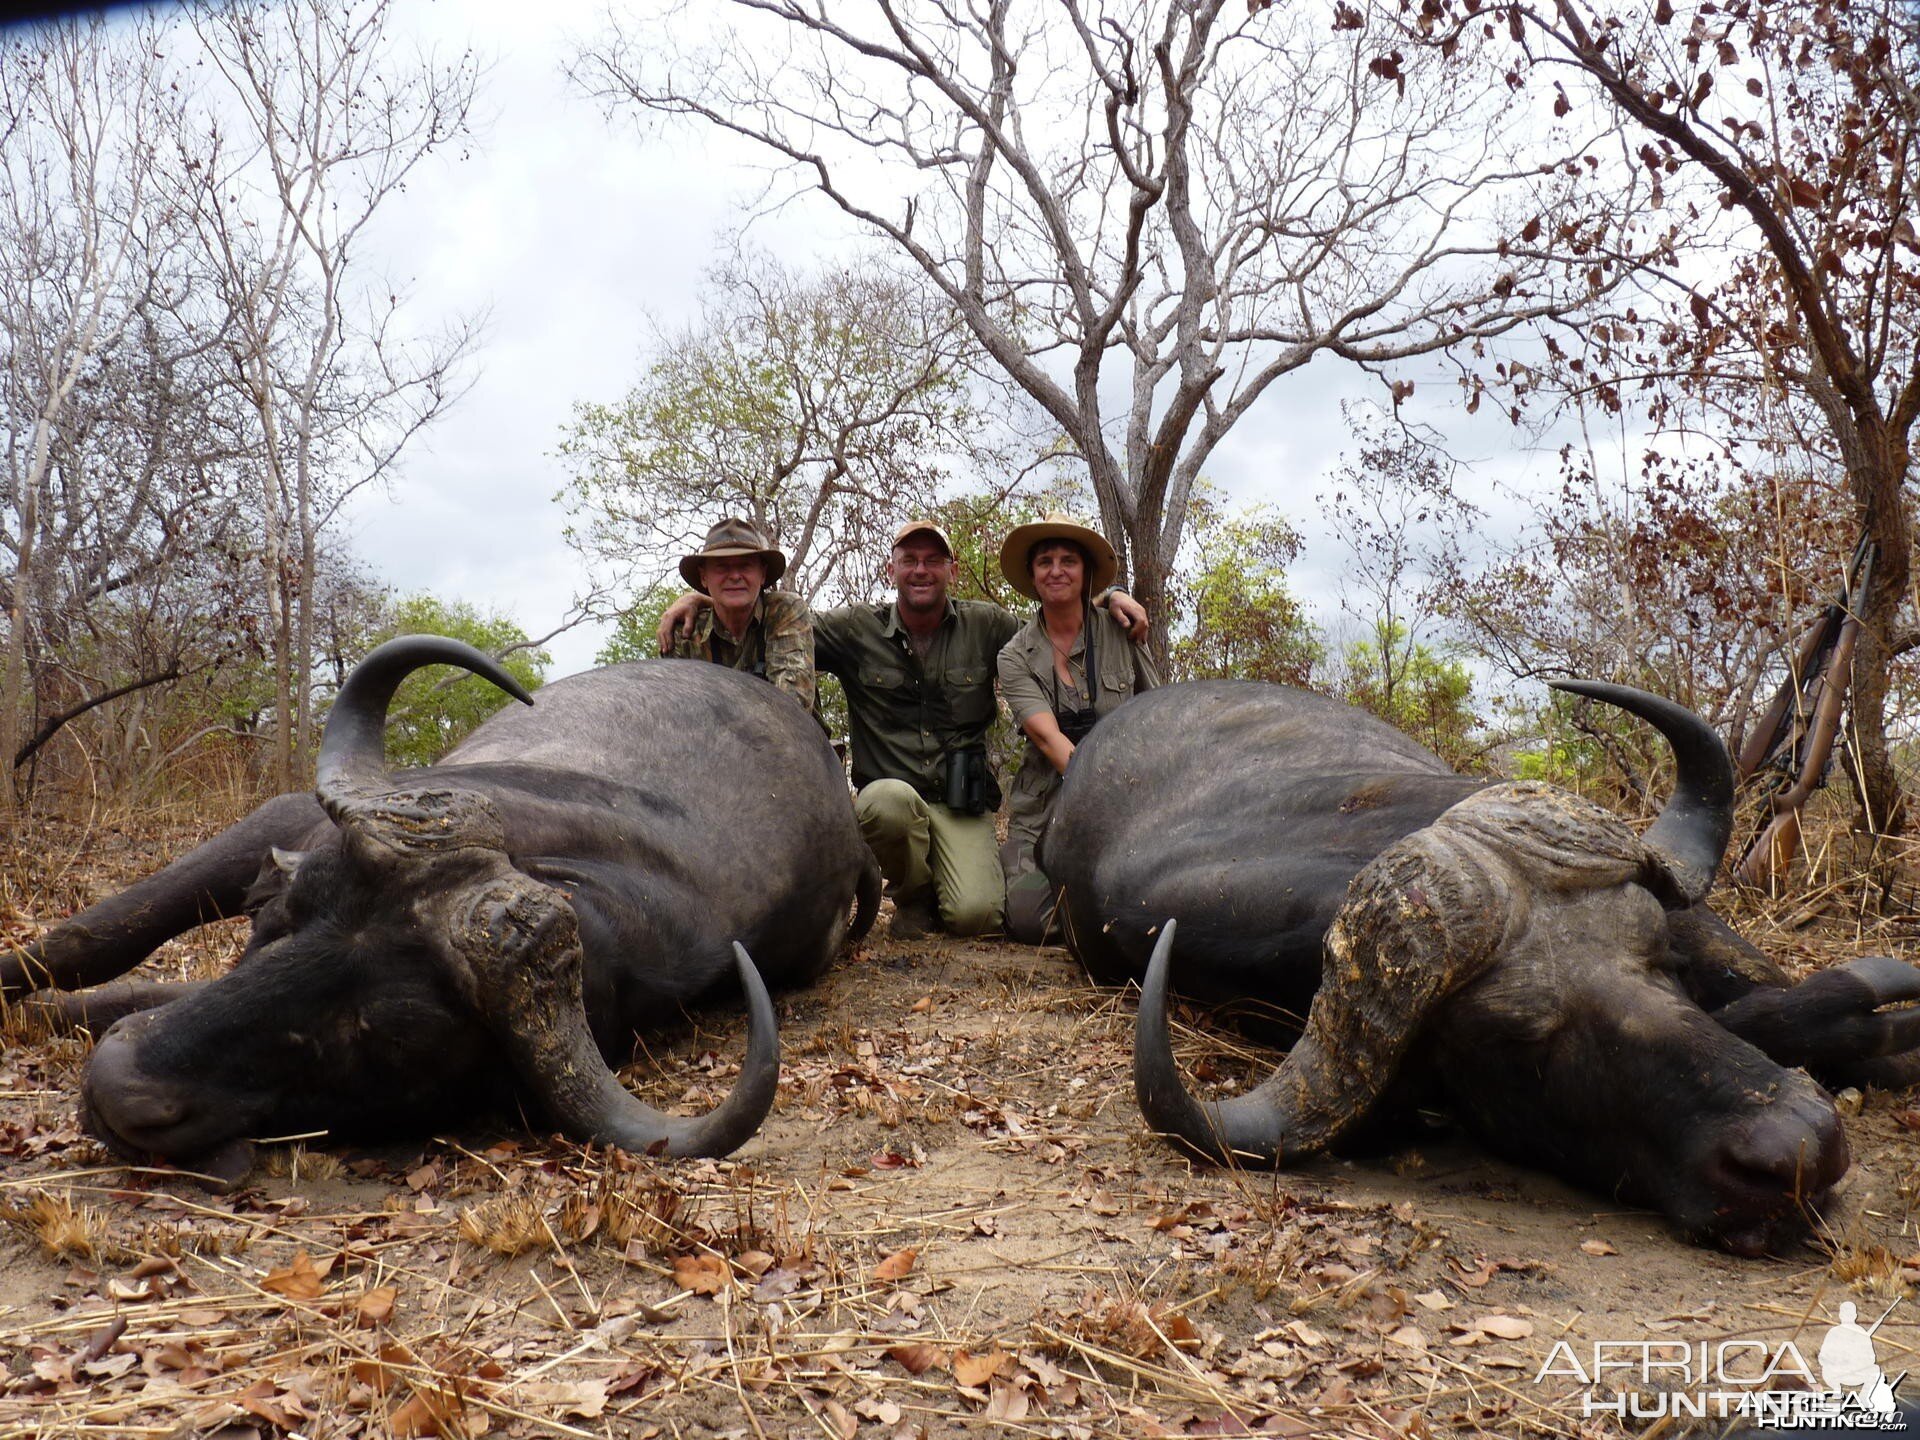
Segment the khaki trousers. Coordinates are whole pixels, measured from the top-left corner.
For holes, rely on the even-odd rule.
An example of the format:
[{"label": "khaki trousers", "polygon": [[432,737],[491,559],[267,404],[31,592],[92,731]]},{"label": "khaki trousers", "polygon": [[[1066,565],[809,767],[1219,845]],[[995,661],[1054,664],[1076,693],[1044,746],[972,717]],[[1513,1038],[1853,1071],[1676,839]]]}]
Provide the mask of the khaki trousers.
[{"label": "khaki trousers", "polygon": [[944,929],[956,935],[977,935],[1001,928],[1005,888],[992,815],[959,815],[942,804],[930,802],[905,781],[883,778],[860,789],[854,804],[860,828],[895,898],[910,896],[931,882]]}]

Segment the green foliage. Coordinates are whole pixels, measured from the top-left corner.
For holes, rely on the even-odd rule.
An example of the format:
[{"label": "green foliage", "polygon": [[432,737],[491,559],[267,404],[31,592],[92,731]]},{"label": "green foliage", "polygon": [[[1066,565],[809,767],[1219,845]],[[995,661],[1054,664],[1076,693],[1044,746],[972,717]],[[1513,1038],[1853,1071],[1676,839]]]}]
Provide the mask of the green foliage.
[{"label": "green foliage", "polygon": [[[482,678],[436,666],[408,677],[396,694],[388,713],[387,756],[395,766],[431,764],[499,708],[512,702],[510,697]],[[447,602],[428,594],[415,594],[396,602],[385,625],[369,638],[373,644],[403,634],[439,634],[464,641],[491,655],[527,642],[526,634],[512,621],[462,601]],[[516,649],[499,663],[530,691],[540,687],[551,658],[545,650]]]},{"label": "green foliage", "polygon": [[1300,553],[1300,536],[1272,506],[1256,505],[1229,514],[1211,487],[1197,487],[1188,509],[1188,559],[1169,579],[1170,680],[1242,678],[1305,686],[1325,652],[1310,622],[1287,586],[1286,568]]},{"label": "green foliage", "polygon": [[1483,757],[1472,737],[1481,724],[1473,708],[1472,677],[1466,666],[1450,652],[1410,641],[1402,625],[1383,623],[1376,626],[1373,638],[1353,641],[1342,651],[1341,697],[1379,717],[1431,749],[1457,769],[1473,769]]},{"label": "green foliage", "polygon": [[1582,794],[1619,814],[1630,815],[1640,806],[1650,813],[1671,790],[1672,752],[1658,733],[1625,712],[1605,704],[1549,689],[1538,706],[1515,705],[1516,721],[1512,728],[1534,737],[1511,752],[1508,767],[1515,779],[1539,780]]},{"label": "green foliage", "polygon": [[762,256],[711,273],[694,326],[656,339],[644,373],[620,402],[577,404],[557,448],[573,477],[556,498],[567,510],[566,540],[583,556],[600,588],[617,596],[653,586],[723,515],[741,515],[761,525],[789,557],[784,587],[821,604],[866,593],[892,528],[908,515],[929,513],[954,464],[987,464],[989,427],[977,416],[962,362],[965,346],[955,317],[937,296],[867,263],[813,273],[790,272]]},{"label": "green foliage", "polygon": [[638,595],[630,607],[616,615],[611,632],[595,656],[595,664],[602,666],[636,660],[655,658],[659,655],[657,629],[660,617],[680,592],[677,585],[662,583]]}]

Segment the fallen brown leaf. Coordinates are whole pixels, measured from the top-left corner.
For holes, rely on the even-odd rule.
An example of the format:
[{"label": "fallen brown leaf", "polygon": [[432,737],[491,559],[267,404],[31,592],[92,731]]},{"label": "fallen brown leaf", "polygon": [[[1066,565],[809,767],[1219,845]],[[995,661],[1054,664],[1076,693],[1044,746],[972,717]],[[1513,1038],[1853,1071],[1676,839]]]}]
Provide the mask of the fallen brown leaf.
[{"label": "fallen brown leaf", "polygon": [[442,1437],[446,1440],[476,1440],[489,1428],[486,1411],[468,1408],[456,1398],[445,1394],[417,1390],[403,1405],[390,1416],[388,1422],[392,1435],[407,1440],[417,1437]]},{"label": "fallen brown leaf", "polygon": [[555,1407],[560,1416],[588,1419],[598,1418],[604,1411],[608,1399],[609,1387],[608,1381],[589,1381],[550,1382],[534,1381],[517,1386],[514,1393],[522,1400],[545,1407]]},{"label": "fallen brown leaf", "polygon": [[1018,1424],[1027,1418],[1030,1408],[1030,1397],[1025,1385],[1002,1383],[994,1383],[991,1387],[989,1401],[984,1413],[986,1418],[1010,1424]]},{"label": "fallen brown leaf", "polygon": [[913,1270],[918,1254],[917,1248],[909,1246],[895,1252],[881,1261],[874,1271],[874,1279],[885,1282],[899,1281]]},{"label": "fallen brown leaf", "polygon": [[1501,1314],[1479,1317],[1475,1324],[1479,1330],[1499,1338],[1516,1340],[1526,1338],[1533,1333],[1534,1328],[1531,1322],[1520,1318]]},{"label": "fallen brown leaf", "polygon": [[912,1375],[919,1376],[945,1359],[941,1352],[934,1346],[922,1343],[913,1343],[891,1347],[884,1353]]},{"label": "fallen brown leaf", "polygon": [[858,1431],[859,1421],[839,1402],[830,1398],[824,1401],[822,1409],[831,1431],[840,1440],[852,1440]]},{"label": "fallen brown leaf", "polygon": [[304,1301],[318,1298],[324,1291],[326,1277],[333,1267],[333,1257],[329,1256],[324,1265],[317,1266],[305,1250],[300,1250],[288,1269],[272,1272],[260,1282],[262,1290],[291,1299]]},{"label": "fallen brown leaf", "polygon": [[716,1295],[728,1282],[731,1273],[725,1261],[714,1255],[684,1255],[673,1258],[674,1281],[679,1287],[701,1295]]},{"label": "fallen brown leaf", "polygon": [[759,1250],[746,1250],[734,1257],[733,1264],[747,1275],[755,1279],[759,1279],[775,1266],[775,1257],[769,1253]]},{"label": "fallen brown leaf", "polygon": [[981,1355],[975,1355],[964,1349],[957,1349],[953,1357],[953,1373],[957,1384],[972,1388],[978,1388],[1003,1372],[1011,1362],[1011,1358],[1006,1352],[996,1349]]},{"label": "fallen brown leaf", "polygon": [[357,1328],[373,1328],[385,1323],[391,1318],[397,1298],[397,1288],[390,1286],[369,1288],[358,1300],[355,1306],[355,1323]]}]

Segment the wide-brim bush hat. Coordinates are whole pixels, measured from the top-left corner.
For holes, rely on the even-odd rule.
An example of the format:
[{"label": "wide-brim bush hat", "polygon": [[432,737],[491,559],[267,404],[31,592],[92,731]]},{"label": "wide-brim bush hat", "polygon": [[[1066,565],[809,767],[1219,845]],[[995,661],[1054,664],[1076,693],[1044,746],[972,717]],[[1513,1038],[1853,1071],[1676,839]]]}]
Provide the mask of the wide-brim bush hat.
[{"label": "wide-brim bush hat", "polygon": [[762,557],[766,567],[765,583],[770,586],[785,573],[787,562],[785,555],[771,543],[763,530],[752,521],[738,517],[730,517],[720,521],[710,529],[700,550],[683,556],[679,563],[680,574],[687,584],[701,593],[707,593],[701,575],[701,563],[707,559],[752,556]]},{"label": "wide-brim bush hat", "polygon": [[1088,594],[1098,594],[1112,585],[1118,573],[1118,559],[1113,547],[1100,532],[1063,514],[1050,513],[1044,519],[1015,527],[1007,536],[1000,550],[1000,566],[1005,579],[1019,593],[1031,599],[1040,599],[1031,575],[1030,556],[1037,546],[1049,540],[1070,540],[1081,546],[1088,559]]}]

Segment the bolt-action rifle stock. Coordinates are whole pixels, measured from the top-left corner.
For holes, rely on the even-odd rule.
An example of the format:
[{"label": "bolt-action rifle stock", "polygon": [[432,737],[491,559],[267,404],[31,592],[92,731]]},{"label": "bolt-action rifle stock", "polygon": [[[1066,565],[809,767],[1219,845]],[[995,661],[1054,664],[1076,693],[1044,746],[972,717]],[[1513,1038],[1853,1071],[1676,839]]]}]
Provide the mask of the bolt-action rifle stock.
[{"label": "bolt-action rifle stock", "polygon": [[1814,790],[1822,784],[1837,740],[1851,674],[1851,662],[1859,630],[1858,603],[1870,582],[1875,548],[1864,536],[1851,559],[1845,584],[1836,600],[1828,604],[1803,638],[1782,685],[1743,746],[1736,762],[1737,779],[1742,785],[1759,777],[1771,811],[1734,867],[1735,877],[1743,883],[1766,887],[1786,873],[1799,846],[1801,809]]}]

